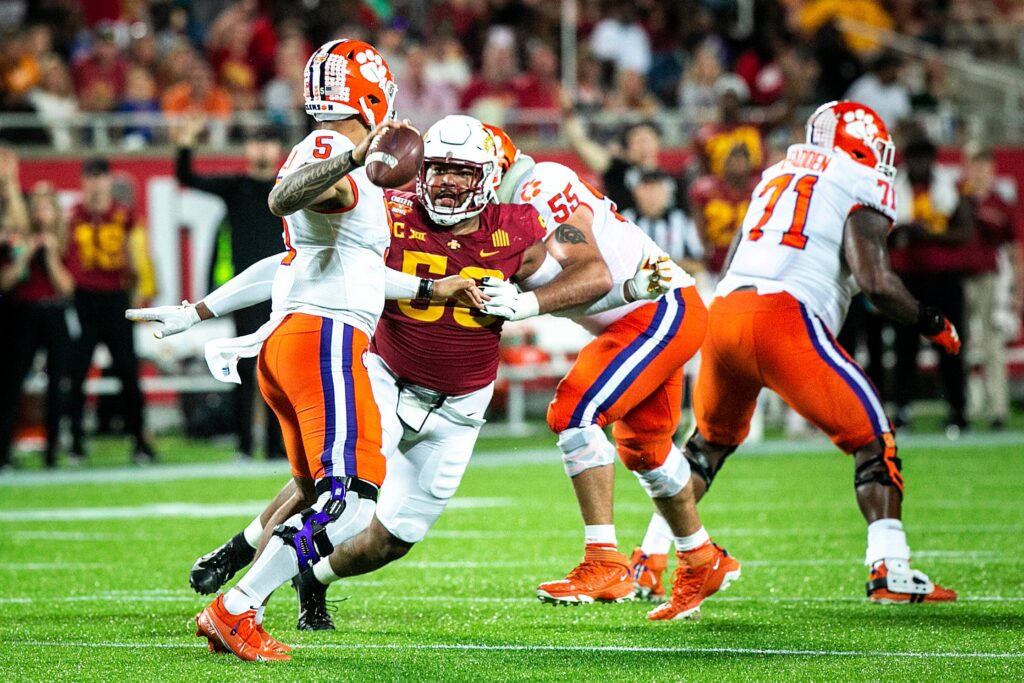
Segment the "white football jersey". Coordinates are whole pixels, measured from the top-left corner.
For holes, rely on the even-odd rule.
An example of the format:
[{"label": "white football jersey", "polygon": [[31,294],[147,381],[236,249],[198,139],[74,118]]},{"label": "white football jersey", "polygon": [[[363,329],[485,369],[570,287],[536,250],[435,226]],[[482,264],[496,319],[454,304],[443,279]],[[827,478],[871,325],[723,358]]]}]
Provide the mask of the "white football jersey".
[{"label": "white football jersey", "polygon": [[[530,204],[538,210],[549,235],[581,205],[588,206],[594,213],[592,229],[602,256],[608,266],[613,282],[623,282],[633,276],[643,256],[645,245],[655,243],[641,229],[618,213],[614,202],[584,181],[570,168],[556,162],[540,162],[527,171],[517,183],[511,201],[515,204]],[[612,323],[648,302],[638,301],[612,310],[574,320],[596,336]],[[692,285],[694,281],[680,269],[672,285],[680,287]]]},{"label": "white football jersey", "polygon": [[[356,202],[351,208],[329,213],[303,209],[285,218],[284,241],[289,254],[278,269],[274,287],[274,313],[302,312],[339,320],[372,334],[384,306],[385,253],[391,241],[383,190],[370,182],[363,167],[346,175],[355,192]],[[279,181],[304,165],[337,156],[355,147],[345,135],[320,128],[294,147],[278,175]]]},{"label": "white football jersey", "polygon": [[805,305],[824,322],[833,334],[837,333],[846,315],[851,298],[859,291],[843,256],[843,236],[846,219],[857,207],[871,207],[895,221],[895,193],[892,179],[839,153],[814,145],[798,144],[789,147],[786,159],[766,169],[753,193],[741,230],[742,237],[727,271],[715,290],[715,296],[722,296],[742,286],[755,286],[760,294],[786,292]]}]

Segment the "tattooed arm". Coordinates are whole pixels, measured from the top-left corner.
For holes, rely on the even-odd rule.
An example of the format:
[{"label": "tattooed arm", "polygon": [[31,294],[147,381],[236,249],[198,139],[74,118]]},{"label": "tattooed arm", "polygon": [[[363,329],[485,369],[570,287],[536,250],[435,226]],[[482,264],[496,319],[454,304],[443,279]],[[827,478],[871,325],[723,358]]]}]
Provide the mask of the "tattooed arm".
[{"label": "tattooed arm", "polygon": [[[562,267],[562,272],[549,282],[533,291],[537,298],[540,313],[549,313],[591,302],[607,294],[613,284],[610,272],[598,248],[592,228],[593,222],[593,213],[587,206],[581,206],[543,242],[546,250]],[[521,281],[531,274],[519,272],[516,279]]]},{"label": "tattooed arm", "polygon": [[352,150],[338,156],[304,166],[287,176],[271,190],[268,200],[269,208],[273,214],[283,217],[307,207],[335,208],[328,205],[335,201],[343,207],[350,205],[355,198],[349,182],[339,182],[359,165],[354,159]]}]

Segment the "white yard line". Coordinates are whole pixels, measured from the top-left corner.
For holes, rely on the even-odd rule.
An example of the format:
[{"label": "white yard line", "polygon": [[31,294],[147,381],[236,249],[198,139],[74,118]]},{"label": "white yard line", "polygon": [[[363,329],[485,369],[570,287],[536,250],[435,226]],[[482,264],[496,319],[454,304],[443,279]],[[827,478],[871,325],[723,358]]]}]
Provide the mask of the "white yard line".
[{"label": "white yard line", "polygon": [[[16,472],[0,477],[0,487],[39,486],[50,486],[62,484],[89,484],[136,483],[214,478],[243,479],[280,476],[283,482],[289,475],[289,465],[283,461],[258,461],[249,463],[222,462],[160,465],[152,467],[127,467],[48,471]],[[901,448],[924,448],[932,450],[954,450],[969,446],[1008,446],[1006,456],[1024,456],[1024,433],[1019,432],[970,434],[957,441],[951,441],[942,435],[909,435],[898,437]],[[560,458],[551,436],[551,447],[498,452],[484,451],[474,456],[470,466],[474,468],[504,467],[520,464],[560,464]],[[838,452],[822,437],[804,441],[780,440],[742,446],[734,457],[791,455],[832,451]]]},{"label": "white yard line", "polygon": [[[837,657],[951,659],[1013,659],[1024,658],[1024,652],[904,652],[751,648],[705,647],[689,647],[589,646],[511,644],[495,645],[464,643],[410,644],[368,644],[322,643],[296,646],[297,650],[365,650],[531,652],[639,653],[648,654],[708,654],[812,657]],[[28,641],[6,640],[4,644],[12,646],[82,648],[143,649],[205,649],[206,645],[183,643],[70,642],[62,641]]]}]

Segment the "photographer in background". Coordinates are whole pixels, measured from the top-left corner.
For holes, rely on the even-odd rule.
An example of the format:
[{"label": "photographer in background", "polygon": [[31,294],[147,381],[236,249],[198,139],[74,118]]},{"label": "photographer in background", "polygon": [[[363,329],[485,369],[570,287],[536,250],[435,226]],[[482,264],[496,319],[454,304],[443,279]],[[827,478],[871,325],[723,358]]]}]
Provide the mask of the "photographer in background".
[{"label": "photographer in background", "polygon": [[[271,129],[262,129],[250,134],[245,143],[246,170],[243,174],[220,175],[197,175],[193,167],[193,148],[205,124],[204,118],[197,117],[172,130],[172,140],[177,147],[176,176],[181,185],[218,196],[225,202],[231,237],[231,257],[234,274],[240,273],[254,263],[282,251],[282,220],[269,211],[267,198],[276,181],[276,176],[284,151],[279,137]],[[244,379],[235,391],[235,424],[238,457],[248,459],[253,457],[253,418],[254,404],[259,404],[264,412],[265,436],[264,444],[268,458],[284,458],[283,444],[278,421],[256,390],[255,374],[256,358],[239,361],[239,372]],[[237,311],[233,314],[237,335],[251,334],[271,317],[270,301]]]},{"label": "photographer in background", "polygon": [[[67,243],[65,226],[53,185],[43,182],[37,183],[30,194],[28,211],[20,192],[10,192],[10,185],[17,187],[17,161],[11,152],[3,150],[0,154],[0,183],[4,191],[4,239],[0,241],[0,296],[4,298],[5,332],[4,352],[0,381],[0,469],[9,466],[23,384],[39,349],[45,349],[47,377],[44,466],[50,469],[56,465],[62,410],[62,382],[67,373],[69,334],[66,315],[70,298],[74,290],[74,280],[63,262]],[[21,223],[25,216],[28,221],[27,228]]]}]

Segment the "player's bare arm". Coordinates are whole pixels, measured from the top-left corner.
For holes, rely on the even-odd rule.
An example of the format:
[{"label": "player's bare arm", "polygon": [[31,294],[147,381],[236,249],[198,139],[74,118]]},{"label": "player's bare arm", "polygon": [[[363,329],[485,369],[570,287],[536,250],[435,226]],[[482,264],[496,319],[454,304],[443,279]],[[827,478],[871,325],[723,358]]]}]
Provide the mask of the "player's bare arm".
[{"label": "player's bare arm", "polygon": [[593,214],[589,208],[580,206],[566,222],[560,225],[544,242],[546,250],[562,267],[562,272],[547,284],[535,290],[540,313],[550,313],[594,301],[608,293],[613,283],[610,272],[600,253],[592,228]]},{"label": "player's bare arm", "polygon": [[879,212],[866,207],[857,210],[847,218],[844,231],[844,255],[853,277],[871,303],[886,316],[900,323],[916,326],[922,334],[941,346],[948,353],[959,353],[960,343],[956,331],[937,309],[922,306],[908,291],[900,278],[891,268],[886,241],[890,225],[889,219]]},{"label": "player's bare arm", "polygon": [[274,187],[268,198],[268,205],[273,214],[284,217],[304,208],[330,209],[349,206],[356,200],[351,183],[342,181],[349,173],[363,165],[370,143],[387,128],[406,126],[403,122],[389,121],[380,124],[368,133],[362,124],[353,119],[332,124],[332,128],[359,142],[355,149],[323,161],[308,164],[290,174]]}]

